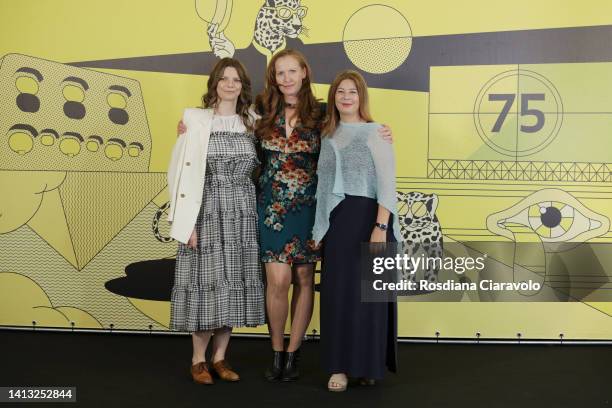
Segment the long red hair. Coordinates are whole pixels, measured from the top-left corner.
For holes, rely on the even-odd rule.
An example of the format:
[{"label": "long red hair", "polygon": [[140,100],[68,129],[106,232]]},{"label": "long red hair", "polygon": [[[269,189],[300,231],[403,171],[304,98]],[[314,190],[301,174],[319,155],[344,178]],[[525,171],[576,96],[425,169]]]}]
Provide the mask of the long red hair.
[{"label": "long red hair", "polygon": [[256,101],[256,107],[261,118],[257,125],[255,133],[259,138],[266,139],[271,137],[272,132],[276,118],[283,110],[285,106],[283,96],[276,82],[276,69],[275,64],[278,59],[289,56],[294,58],[305,71],[306,75],[302,82],[301,88],[298,93],[297,112],[298,119],[301,127],[312,129],[316,127],[320,119],[322,113],[320,104],[314,96],[311,86],[312,78],[311,69],[304,56],[301,52],[293,49],[284,49],[273,56],[267,67],[266,74],[266,80],[263,93],[257,96]]}]

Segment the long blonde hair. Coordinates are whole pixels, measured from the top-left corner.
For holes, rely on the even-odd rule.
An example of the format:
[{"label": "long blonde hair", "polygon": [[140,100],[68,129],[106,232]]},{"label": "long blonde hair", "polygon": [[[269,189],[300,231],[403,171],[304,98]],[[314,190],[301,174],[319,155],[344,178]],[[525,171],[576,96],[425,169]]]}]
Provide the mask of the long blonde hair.
[{"label": "long blonde hair", "polygon": [[340,121],[340,114],[335,103],[335,96],[341,82],[347,79],[353,81],[357,89],[359,100],[359,115],[361,119],[367,122],[374,122],[370,112],[368,90],[366,82],[362,75],[356,71],[352,70],[345,70],[338,74],[329,88],[327,106],[327,116],[323,124],[321,135],[329,137],[334,133]]}]

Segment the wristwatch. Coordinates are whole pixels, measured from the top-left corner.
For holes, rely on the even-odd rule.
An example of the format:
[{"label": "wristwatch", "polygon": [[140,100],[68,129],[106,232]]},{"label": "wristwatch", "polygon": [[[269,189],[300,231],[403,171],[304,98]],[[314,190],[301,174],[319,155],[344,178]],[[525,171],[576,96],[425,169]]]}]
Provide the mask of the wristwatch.
[{"label": "wristwatch", "polygon": [[375,225],[375,226],[384,231],[386,231],[388,229],[388,225],[386,224],[376,222]]}]

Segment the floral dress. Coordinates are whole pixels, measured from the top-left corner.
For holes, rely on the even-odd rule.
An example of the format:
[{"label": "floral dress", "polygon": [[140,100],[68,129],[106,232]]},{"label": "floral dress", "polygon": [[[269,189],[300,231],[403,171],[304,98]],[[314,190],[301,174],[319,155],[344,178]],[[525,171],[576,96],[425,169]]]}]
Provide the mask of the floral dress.
[{"label": "floral dress", "polygon": [[316,168],[320,147],[320,127],[313,129],[301,128],[299,123],[287,138],[285,129],[284,113],[278,116],[271,137],[260,142],[263,156],[263,167],[259,181],[258,208],[261,256],[262,262],[274,262],[291,264],[298,263],[314,263],[320,260],[319,251],[315,249],[312,235],[316,206],[315,196],[317,183]]}]

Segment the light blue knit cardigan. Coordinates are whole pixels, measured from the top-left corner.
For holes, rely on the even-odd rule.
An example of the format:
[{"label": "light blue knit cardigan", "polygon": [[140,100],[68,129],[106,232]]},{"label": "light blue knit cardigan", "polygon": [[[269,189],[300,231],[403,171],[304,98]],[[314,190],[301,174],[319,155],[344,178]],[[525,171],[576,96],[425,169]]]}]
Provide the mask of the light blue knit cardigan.
[{"label": "light blue knit cardigan", "polygon": [[317,202],[315,221],[313,229],[313,239],[318,244],[323,238],[329,227],[329,216],[333,209],[345,198],[345,194],[373,198],[392,213],[394,234],[398,242],[402,241],[398,220],[396,190],[395,159],[391,144],[383,140],[378,131],[380,125],[376,123],[341,123],[331,137],[322,137],[321,149],[317,169],[318,180],[316,196]]}]

